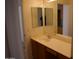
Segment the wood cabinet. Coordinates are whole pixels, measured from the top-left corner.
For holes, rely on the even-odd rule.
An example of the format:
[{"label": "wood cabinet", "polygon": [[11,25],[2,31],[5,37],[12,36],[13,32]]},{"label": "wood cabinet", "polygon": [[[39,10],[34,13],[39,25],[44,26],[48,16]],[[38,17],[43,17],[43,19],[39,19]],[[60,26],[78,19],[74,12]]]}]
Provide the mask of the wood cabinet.
[{"label": "wood cabinet", "polygon": [[67,57],[53,50],[52,50],[49,48],[33,40],[31,40],[32,46],[32,53],[33,59],[70,59],[72,58],[67,58]]},{"label": "wood cabinet", "polygon": [[33,59],[45,59],[45,47],[42,45],[32,40],[31,43],[32,41],[32,51]]}]

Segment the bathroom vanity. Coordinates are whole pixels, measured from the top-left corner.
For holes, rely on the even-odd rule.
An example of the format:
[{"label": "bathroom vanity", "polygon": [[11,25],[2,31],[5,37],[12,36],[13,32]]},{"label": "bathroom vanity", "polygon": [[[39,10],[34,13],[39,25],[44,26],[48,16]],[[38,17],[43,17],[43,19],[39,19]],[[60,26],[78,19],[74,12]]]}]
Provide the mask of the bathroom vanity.
[{"label": "bathroom vanity", "polygon": [[[72,25],[71,21],[72,19],[71,17],[72,13],[70,12],[72,7],[69,6],[70,4],[70,1],[72,0],[66,1],[68,0],[27,0],[29,1],[24,0],[23,3],[24,1],[23,11],[23,15],[24,19],[23,17],[24,21],[23,19],[24,25],[24,33],[25,38],[24,38],[26,42],[25,44],[26,48],[26,52],[25,52],[27,56],[27,51],[28,53],[29,58],[28,59],[32,59],[31,56],[31,55],[34,57],[32,58],[34,59],[72,59],[73,55],[72,57],[72,35],[71,37],[67,37],[70,36],[67,34],[72,34],[72,30],[73,30],[71,25]],[[63,14],[66,16],[61,15],[63,12],[61,6],[63,7],[62,5],[66,5],[65,7],[68,6],[68,7],[69,8],[64,11],[67,11]],[[66,23],[64,20],[64,24],[62,20],[65,18],[65,20],[69,22]],[[32,46],[32,54],[31,53],[31,48]],[[62,25],[65,24],[65,26]],[[27,3],[24,2],[26,1]],[[57,5],[59,4],[60,6]],[[64,18],[62,18],[63,16]],[[31,46],[29,45],[31,44]],[[68,14],[67,13],[68,11]],[[67,17],[68,16],[68,19]],[[69,27],[66,27],[67,26]],[[67,31],[64,31],[65,30]],[[31,40],[31,43],[30,42]]]},{"label": "bathroom vanity", "polygon": [[45,35],[41,35],[43,36],[35,37],[31,37],[32,49],[32,51],[33,59],[71,59],[71,40],[69,37],[69,41],[66,41],[61,39],[57,39],[55,36],[50,38]]},{"label": "bathroom vanity", "polygon": [[[57,8],[58,10],[57,3],[58,5],[57,0],[55,1],[49,2],[46,0],[44,0],[44,2],[42,6],[38,5],[40,6],[36,6],[34,5],[33,7],[33,4],[31,8],[32,22],[32,28],[33,26],[32,33],[33,31],[32,35],[33,34],[31,37],[32,52],[33,59],[72,59],[72,52],[71,54],[72,50],[72,38],[68,36],[63,35],[63,33],[62,34],[58,34],[57,31],[58,28],[57,23],[58,19],[57,21]],[[39,29],[42,28],[42,30]],[[63,30],[61,31],[63,32]]]}]

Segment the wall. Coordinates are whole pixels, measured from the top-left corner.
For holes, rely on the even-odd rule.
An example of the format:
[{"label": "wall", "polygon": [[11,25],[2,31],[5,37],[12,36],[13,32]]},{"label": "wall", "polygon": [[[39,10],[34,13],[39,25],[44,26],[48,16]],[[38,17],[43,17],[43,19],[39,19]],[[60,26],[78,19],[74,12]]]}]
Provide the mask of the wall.
[{"label": "wall", "polygon": [[59,2],[57,3],[63,4],[65,0],[56,0]]},{"label": "wall", "polygon": [[70,30],[67,32],[69,32],[69,36],[73,36],[73,0],[71,0],[69,6],[69,25],[70,25],[68,29]]},{"label": "wall", "polygon": [[43,5],[43,0],[22,0],[22,4],[23,12],[23,18],[24,32],[24,37],[25,41],[24,39],[25,44],[24,42],[25,46],[25,53],[26,59],[28,55],[28,59],[32,59],[32,54],[31,47],[30,36],[33,36],[38,35],[38,36],[43,34],[43,27],[39,27],[38,29],[38,27],[34,28],[32,26],[32,22],[31,9],[32,6],[38,7],[42,7]]},{"label": "wall", "polygon": [[57,0],[59,4],[70,4],[72,0]]}]

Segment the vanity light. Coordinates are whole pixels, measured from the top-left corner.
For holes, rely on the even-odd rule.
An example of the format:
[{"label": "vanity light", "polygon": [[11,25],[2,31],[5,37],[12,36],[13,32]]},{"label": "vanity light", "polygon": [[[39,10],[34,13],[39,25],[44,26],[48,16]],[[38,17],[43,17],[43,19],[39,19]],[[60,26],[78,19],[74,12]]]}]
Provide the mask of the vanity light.
[{"label": "vanity light", "polygon": [[57,0],[48,0],[48,2],[52,2]]}]

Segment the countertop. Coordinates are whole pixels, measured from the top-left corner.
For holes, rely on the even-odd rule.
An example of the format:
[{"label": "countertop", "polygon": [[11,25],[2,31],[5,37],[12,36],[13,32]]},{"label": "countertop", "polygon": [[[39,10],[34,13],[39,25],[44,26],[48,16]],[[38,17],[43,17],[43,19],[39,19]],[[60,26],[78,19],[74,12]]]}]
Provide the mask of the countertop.
[{"label": "countertop", "polygon": [[36,37],[38,36],[31,37],[32,39],[33,40],[51,49],[54,50],[59,53],[69,58],[71,58],[71,42],[66,42],[62,40],[55,38],[51,37],[53,38],[48,39],[48,37],[44,35],[42,36]]}]

